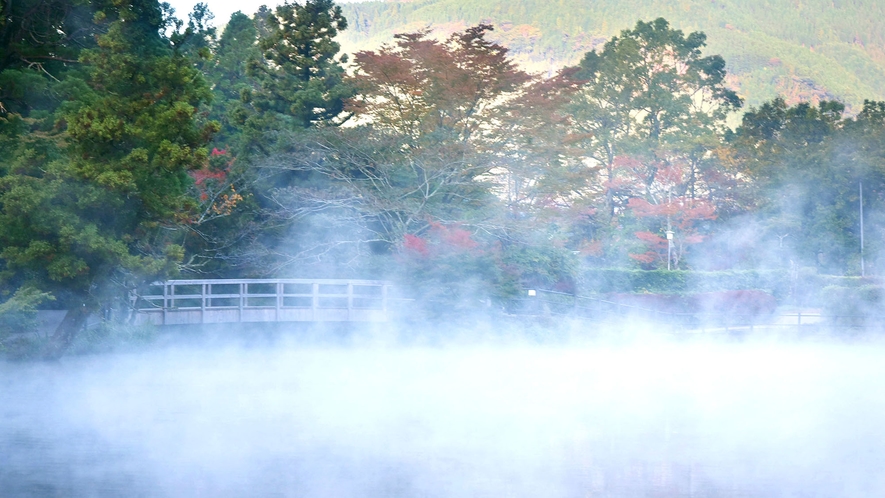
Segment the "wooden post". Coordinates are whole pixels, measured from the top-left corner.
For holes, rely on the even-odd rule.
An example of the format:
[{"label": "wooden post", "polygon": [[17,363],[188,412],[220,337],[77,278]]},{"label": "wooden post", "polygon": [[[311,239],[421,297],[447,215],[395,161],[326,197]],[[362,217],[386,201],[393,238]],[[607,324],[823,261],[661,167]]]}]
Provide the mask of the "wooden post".
[{"label": "wooden post", "polygon": [[352,314],[353,304],[353,286],[352,282],[347,282],[347,320],[352,322],[353,318]]},{"label": "wooden post", "polygon": [[319,295],[319,284],[315,282],[312,285],[312,307],[311,305],[312,312],[311,317],[312,315],[312,321],[317,321],[317,316],[319,304],[318,305]]},{"label": "wooden post", "polygon": [[281,308],[283,303],[283,297],[284,285],[281,281],[277,281],[276,286],[276,296],[275,303],[276,301],[275,317],[275,321],[278,322],[280,321]]},{"label": "wooden post", "polygon": [[239,288],[238,303],[238,323],[242,323],[243,315],[243,310],[245,303],[245,295],[247,291],[247,284],[241,282],[238,287]]}]

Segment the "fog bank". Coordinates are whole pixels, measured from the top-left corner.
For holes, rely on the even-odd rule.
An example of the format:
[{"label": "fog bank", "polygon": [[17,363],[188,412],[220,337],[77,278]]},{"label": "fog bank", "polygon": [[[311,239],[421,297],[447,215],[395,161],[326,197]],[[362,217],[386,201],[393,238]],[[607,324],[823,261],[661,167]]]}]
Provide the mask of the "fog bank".
[{"label": "fog bank", "polygon": [[302,497],[623,496],[885,496],[885,432],[880,419],[885,410],[883,343],[814,340],[719,342],[701,339],[677,342],[658,339],[561,345],[470,345],[426,347],[337,346],[296,344],[253,347],[228,346],[163,348],[143,353],[70,358],[55,364],[0,364],[0,496],[285,496]]}]

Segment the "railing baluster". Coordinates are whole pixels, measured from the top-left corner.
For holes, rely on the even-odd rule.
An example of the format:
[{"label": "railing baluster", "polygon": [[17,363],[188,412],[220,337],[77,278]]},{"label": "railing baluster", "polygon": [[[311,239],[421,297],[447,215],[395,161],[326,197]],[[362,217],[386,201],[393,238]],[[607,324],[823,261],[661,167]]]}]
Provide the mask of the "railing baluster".
[{"label": "railing baluster", "polygon": [[317,321],[317,316],[319,305],[319,283],[314,282],[312,285],[312,305],[311,309],[312,309],[311,315],[312,317],[312,321]]},{"label": "railing baluster", "polygon": [[247,283],[241,282],[238,287],[239,288],[238,303],[238,322],[242,322],[243,318],[243,309],[245,305],[245,301],[246,297],[245,296],[247,292]]},{"label": "railing baluster", "polygon": [[[390,283],[383,281],[371,280],[317,279],[203,279],[199,280],[172,280],[157,284],[163,292],[145,296],[142,300],[147,304],[134,311],[138,314],[147,315],[155,314],[162,318],[161,324],[168,325],[173,323],[188,324],[214,323],[219,321],[242,322],[246,320],[279,321],[285,320],[306,321],[341,320],[388,320],[392,297]],[[289,306],[300,311],[288,316],[286,311],[286,287],[290,283],[302,289],[292,293],[294,304]],[[357,286],[361,289],[376,289],[365,295],[356,293]],[[325,314],[322,299],[328,299],[329,312]],[[320,286],[330,286],[331,292],[323,292]],[[252,309],[263,310],[255,314],[249,313]],[[358,313],[365,308],[372,312]]]},{"label": "railing baluster", "polygon": [[347,317],[348,321],[352,320],[353,296],[353,286],[352,282],[347,282]]},{"label": "railing baluster", "polygon": [[284,285],[281,281],[277,281],[276,286],[276,299],[275,320],[279,323],[281,316],[281,311],[283,299]]}]

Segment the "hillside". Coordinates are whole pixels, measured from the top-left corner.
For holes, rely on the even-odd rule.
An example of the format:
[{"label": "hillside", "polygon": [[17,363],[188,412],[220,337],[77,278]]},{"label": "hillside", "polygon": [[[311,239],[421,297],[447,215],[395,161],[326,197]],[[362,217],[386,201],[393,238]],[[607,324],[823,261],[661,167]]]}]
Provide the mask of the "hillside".
[{"label": "hillside", "polygon": [[752,106],[780,94],[792,102],[802,99],[837,98],[856,110],[864,99],[885,100],[885,2],[877,0],[595,0],[416,0],[412,1],[360,2],[342,5],[351,27],[343,34],[342,43],[346,51],[371,48],[391,39],[393,33],[414,31],[429,26],[437,33],[446,34],[483,21],[495,24],[497,40],[509,47],[518,61],[534,72],[550,72],[564,65],[576,63],[585,52],[600,45],[623,29],[632,28],[636,21],[665,17],[674,27],[687,31],[704,31],[708,37],[708,54],[719,53],[727,60],[731,86]]}]

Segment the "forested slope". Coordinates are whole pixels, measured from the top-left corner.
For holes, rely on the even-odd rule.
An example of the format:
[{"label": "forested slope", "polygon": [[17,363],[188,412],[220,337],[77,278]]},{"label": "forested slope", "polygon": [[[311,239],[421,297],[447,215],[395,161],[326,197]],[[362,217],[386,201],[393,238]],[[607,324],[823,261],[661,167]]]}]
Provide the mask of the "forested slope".
[{"label": "forested slope", "polygon": [[885,2],[874,0],[833,1],[829,0],[746,0],[741,2],[716,0],[683,0],[678,2],[659,0],[491,0],[480,2],[464,0],[419,0],[411,2],[362,2],[343,5],[351,26],[341,39],[346,50],[375,46],[389,39],[393,33],[412,31],[429,26],[446,34],[483,20],[498,26],[494,38],[509,47],[519,62],[534,71],[546,71],[577,62],[583,54],[624,29],[632,27],[638,19],[667,18],[674,27],[688,32],[699,30],[708,34],[708,53],[720,54],[726,59],[731,86],[752,106],[781,94],[790,102],[838,98],[857,111],[864,98],[885,99]]}]

